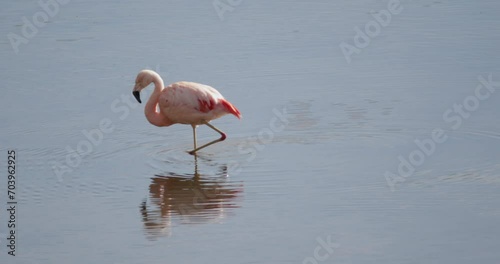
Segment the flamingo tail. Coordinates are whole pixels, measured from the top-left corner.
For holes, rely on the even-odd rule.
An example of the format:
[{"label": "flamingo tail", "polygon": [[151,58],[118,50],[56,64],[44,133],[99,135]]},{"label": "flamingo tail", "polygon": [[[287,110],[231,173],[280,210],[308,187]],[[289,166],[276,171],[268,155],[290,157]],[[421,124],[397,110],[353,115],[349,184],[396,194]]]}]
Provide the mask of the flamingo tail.
[{"label": "flamingo tail", "polygon": [[221,102],[223,106],[226,110],[228,113],[232,114],[238,118],[239,119],[241,118],[241,114],[239,110],[233,105],[229,102],[223,99]]}]

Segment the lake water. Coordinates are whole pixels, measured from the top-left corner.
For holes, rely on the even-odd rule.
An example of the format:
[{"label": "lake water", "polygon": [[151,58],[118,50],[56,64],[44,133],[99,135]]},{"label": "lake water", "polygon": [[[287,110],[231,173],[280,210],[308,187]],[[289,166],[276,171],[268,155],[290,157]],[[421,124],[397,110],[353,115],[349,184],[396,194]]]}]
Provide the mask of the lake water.
[{"label": "lake water", "polygon": [[[2,80],[0,103],[0,208],[0,263],[296,263],[498,263],[500,238],[500,55],[500,2],[494,0],[466,1],[431,0],[395,1],[229,1],[203,1],[62,1],[44,10],[35,0],[2,2],[0,14],[0,76]],[[243,113],[241,121],[229,115],[211,122],[229,135],[227,140],[202,150],[196,158],[185,152],[192,147],[191,128],[182,124],[160,129],[147,123],[142,106],[134,102],[131,93],[136,73],[145,68],[156,70],[167,83],[185,80],[213,85]],[[15,229],[9,228],[7,150],[16,151]],[[218,135],[206,127],[198,128],[198,142],[208,142]],[[15,231],[15,257],[8,254],[11,230]],[[149,87],[142,98],[152,93]]]}]

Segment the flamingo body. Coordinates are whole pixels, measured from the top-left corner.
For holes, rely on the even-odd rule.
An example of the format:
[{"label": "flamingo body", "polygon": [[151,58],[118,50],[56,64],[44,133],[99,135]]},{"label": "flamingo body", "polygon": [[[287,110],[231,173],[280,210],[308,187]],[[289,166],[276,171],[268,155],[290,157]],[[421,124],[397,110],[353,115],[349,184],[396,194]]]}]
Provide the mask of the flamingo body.
[{"label": "flamingo body", "polygon": [[227,114],[232,114],[239,118],[241,117],[240,112],[215,89],[207,85],[191,82],[176,82],[165,87],[160,94],[158,103],[160,111],[168,119],[173,123],[197,125],[204,124],[204,121],[210,121],[221,117]]},{"label": "flamingo body", "polygon": [[[179,82],[173,83],[165,87],[162,78],[155,72],[151,70],[141,70],[137,76],[133,94],[139,103],[141,103],[140,95],[140,91],[148,86],[149,84],[154,83],[155,89],[145,106],[145,114],[148,121],[152,124],[159,127],[168,126],[178,123],[181,124],[189,124],[193,127],[194,149],[189,153],[193,155],[197,151],[212,144],[222,141],[227,137],[224,133],[209,123],[210,121],[221,117],[227,114],[231,114],[240,119],[241,117],[239,110],[228,101],[214,88],[207,85],[191,82]],[[221,138],[206,144],[198,148],[196,146],[196,126],[204,124],[221,134]]]}]

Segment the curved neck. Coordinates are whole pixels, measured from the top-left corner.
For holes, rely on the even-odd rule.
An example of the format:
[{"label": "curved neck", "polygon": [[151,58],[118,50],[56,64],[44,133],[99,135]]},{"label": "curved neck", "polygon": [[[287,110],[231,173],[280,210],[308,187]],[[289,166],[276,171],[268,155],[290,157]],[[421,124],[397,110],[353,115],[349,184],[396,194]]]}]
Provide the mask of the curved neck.
[{"label": "curved neck", "polygon": [[158,127],[171,125],[167,117],[162,114],[157,108],[158,103],[160,94],[164,87],[163,81],[159,75],[155,74],[153,82],[155,86],[154,91],[151,95],[145,107],[145,114],[148,121],[152,124]]}]

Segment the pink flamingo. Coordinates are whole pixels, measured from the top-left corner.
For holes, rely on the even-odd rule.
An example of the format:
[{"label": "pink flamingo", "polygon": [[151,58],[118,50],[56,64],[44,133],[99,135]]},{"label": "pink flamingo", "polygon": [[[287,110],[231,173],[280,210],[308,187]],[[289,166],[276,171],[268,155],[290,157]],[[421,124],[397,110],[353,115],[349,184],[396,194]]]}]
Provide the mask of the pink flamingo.
[{"label": "pink flamingo", "polygon": [[[133,92],[134,97],[141,103],[140,95],[140,91],[148,86],[149,84],[154,83],[155,89],[145,106],[145,115],[147,120],[152,124],[159,127],[168,126],[178,123],[183,124],[190,124],[193,130],[194,148],[189,154],[194,154],[198,151],[208,146],[226,139],[226,134],[208,122],[228,114],[232,114],[240,119],[241,115],[238,109],[229,102],[215,89],[207,85],[191,82],[178,82],[171,84],[164,88],[164,83],[159,74],[151,70],[143,70],[137,75]],[[196,127],[203,124],[206,125],[219,133],[221,137],[197,148],[196,135]]]}]

